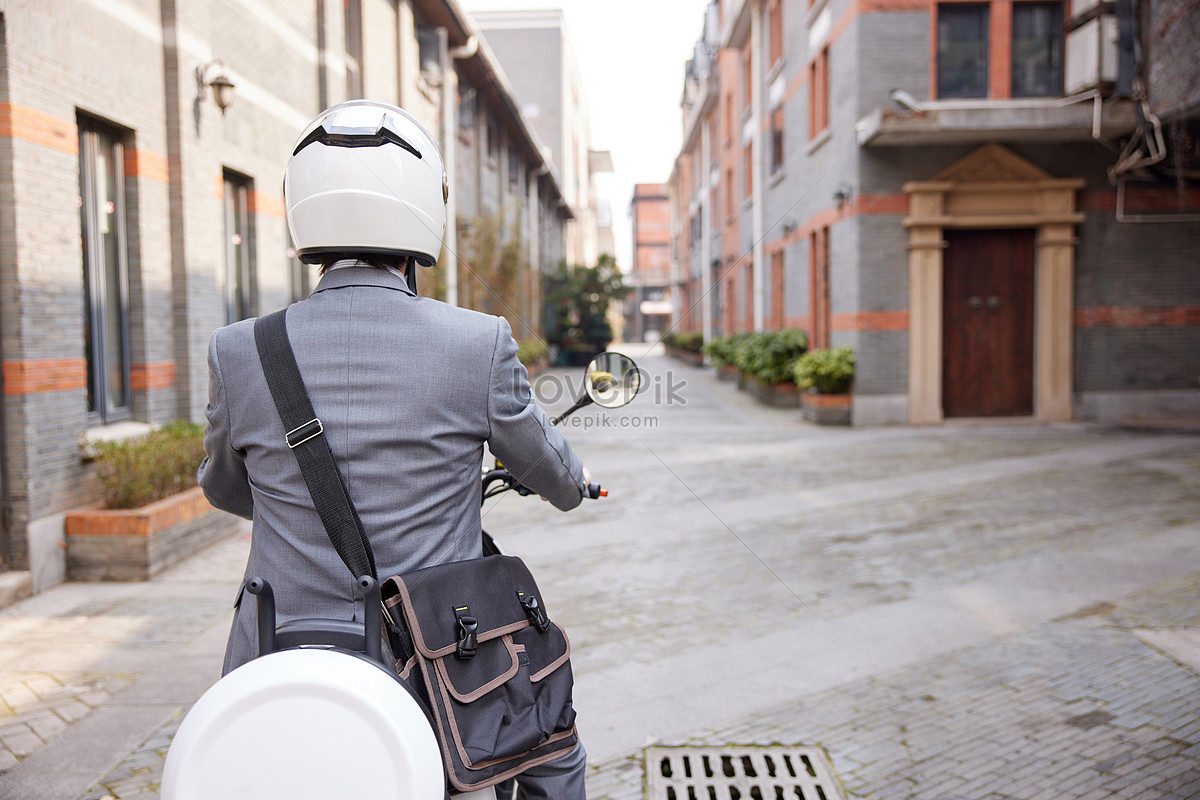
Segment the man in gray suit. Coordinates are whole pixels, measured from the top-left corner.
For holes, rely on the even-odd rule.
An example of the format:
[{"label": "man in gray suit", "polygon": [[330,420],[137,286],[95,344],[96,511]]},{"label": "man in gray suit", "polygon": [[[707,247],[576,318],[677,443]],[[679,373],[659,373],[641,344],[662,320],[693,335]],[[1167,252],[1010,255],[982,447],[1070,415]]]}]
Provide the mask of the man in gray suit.
[{"label": "man in gray suit", "polygon": [[[365,101],[352,101],[325,112],[303,134],[286,171],[285,197],[288,222],[302,260],[322,263],[322,278],[311,297],[287,309],[287,333],[313,406],[368,537],[381,577],[481,555],[480,480],[484,443],[522,483],[564,511],[578,505],[588,484],[580,461],[534,400],[507,321],[419,297],[414,289],[417,264],[432,265],[440,253],[445,221],[446,184],[440,156],[426,130],[401,108]],[[210,391],[200,483],[214,506],[254,520],[247,574],[265,577],[274,587],[279,622],[306,617],[363,620],[362,598],[350,573],[334,549],[316,511],[268,389],[254,341],[253,319],[216,330],[209,345]],[[571,755],[528,771],[519,778],[521,798],[583,799],[584,752],[581,744]],[[240,596],[223,667],[226,672],[257,656],[256,608]]]}]

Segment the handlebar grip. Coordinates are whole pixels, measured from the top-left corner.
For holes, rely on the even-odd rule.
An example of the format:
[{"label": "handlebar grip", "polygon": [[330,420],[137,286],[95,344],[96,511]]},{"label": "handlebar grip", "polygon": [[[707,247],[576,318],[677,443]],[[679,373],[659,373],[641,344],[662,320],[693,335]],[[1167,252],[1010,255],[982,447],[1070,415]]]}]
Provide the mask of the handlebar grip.
[{"label": "handlebar grip", "polygon": [[587,487],[587,491],[586,496],[590,499],[597,499],[603,497],[607,497],[608,491],[602,489],[599,483],[590,483]]}]

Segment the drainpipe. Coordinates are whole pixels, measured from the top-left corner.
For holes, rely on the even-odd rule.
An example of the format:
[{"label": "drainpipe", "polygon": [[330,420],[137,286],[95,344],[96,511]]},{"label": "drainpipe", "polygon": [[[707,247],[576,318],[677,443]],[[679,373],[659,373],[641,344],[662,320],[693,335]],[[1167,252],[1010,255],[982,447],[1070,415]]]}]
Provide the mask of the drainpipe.
[{"label": "drainpipe", "polygon": [[458,261],[456,180],[457,172],[456,154],[457,150],[457,76],[455,61],[473,58],[478,49],[478,38],[472,33],[464,45],[449,49],[447,28],[438,28],[440,56],[443,71],[442,92],[443,130],[443,159],[450,191],[447,202],[446,248],[450,258],[446,271],[446,302],[453,306],[459,305],[458,290]]},{"label": "drainpipe", "polygon": [[[701,149],[701,202],[700,206],[701,222],[701,279],[700,284],[702,292],[701,305],[702,328],[704,343],[710,342],[713,337],[713,291],[717,288],[715,283],[710,284],[712,277],[712,248],[711,237],[712,197],[711,190],[712,178],[711,151],[713,144],[710,140],[710,126],[702,119],[700,123]],[[708,364],[707,354],[704,362]]]},{"label": "drainpipe", "polygon": [[753,320],[755,331],[763,331],[765,324],[764,246],[764,200],[762,142],[762,19],[763,7],[762,0],[752,0],[750,37],[751,59],[751,124],[752,128],[751,145],[752,195],[752,242]]}]

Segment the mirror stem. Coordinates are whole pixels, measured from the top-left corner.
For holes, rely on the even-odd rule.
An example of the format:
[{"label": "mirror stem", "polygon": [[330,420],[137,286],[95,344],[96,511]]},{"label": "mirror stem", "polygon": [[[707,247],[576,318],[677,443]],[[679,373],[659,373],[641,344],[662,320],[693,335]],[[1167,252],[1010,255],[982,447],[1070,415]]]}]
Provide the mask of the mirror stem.
[{"label": "mirror stem", "polygon": [[590,397],[585,394],[570,408],[562,414],[557,417],[552,418],[550,421],[552,425],[556,425],[570,415],[581,408],[594,402]]}]

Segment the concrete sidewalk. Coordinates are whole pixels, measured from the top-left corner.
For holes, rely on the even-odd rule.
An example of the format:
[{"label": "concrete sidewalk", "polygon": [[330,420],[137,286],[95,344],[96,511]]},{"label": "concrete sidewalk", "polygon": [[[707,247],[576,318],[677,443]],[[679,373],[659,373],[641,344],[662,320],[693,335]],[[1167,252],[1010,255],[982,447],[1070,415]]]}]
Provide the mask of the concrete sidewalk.
[{"label": "concrete sidewalk", "polygon": [[[507,495],[485,509],[485,526],[537,573],[551,613],[572,635],[580,727],[591,756],[589,796],[596,800],[642,797],[642,749],[647,743],[820,745],[848,796],[878,798],[1200,798],[1200,430],[971,423],[932,428],[831,429],[809,426],[793,411],[764,408],[709,373],[652,355],[644,359],[650,383],[636,403],[619,411],[584,410],[567,433],[610,498],[563,515],[543,504]],[[248,541],[243,532],[144,584],[68,584],[0,612],[0,798],[87,800],[156,798],[163,754],[184,709],[215,679]]]}]

